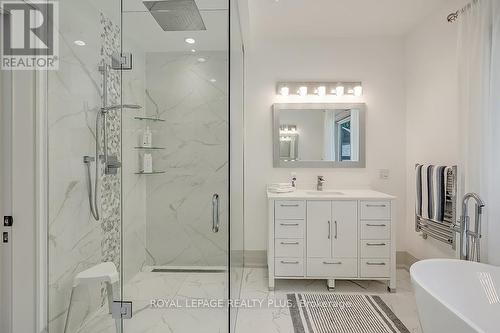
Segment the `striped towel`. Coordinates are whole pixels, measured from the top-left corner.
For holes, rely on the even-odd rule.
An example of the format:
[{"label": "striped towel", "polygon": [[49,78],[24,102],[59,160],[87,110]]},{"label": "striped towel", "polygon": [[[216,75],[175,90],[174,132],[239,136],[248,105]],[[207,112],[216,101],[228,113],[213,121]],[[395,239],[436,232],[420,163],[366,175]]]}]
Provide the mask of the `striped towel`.
[{"label": "striped towel", "polygon": [[447,185],[447,173],[451,168],[447,166],[427,165],[416,164],[416,213],[420,218],[429,219],[440,222],[444,222],[445,212],[446,191]]}]

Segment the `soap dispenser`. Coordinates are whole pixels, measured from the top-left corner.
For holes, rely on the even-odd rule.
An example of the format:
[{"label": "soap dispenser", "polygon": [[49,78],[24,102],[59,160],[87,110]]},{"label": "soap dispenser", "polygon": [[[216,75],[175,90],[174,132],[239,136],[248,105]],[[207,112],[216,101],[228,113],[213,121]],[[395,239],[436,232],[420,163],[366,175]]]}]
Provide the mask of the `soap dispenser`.
[{"label": "soap dispenser", "polygon": [[146,129],[143,134],[142,146],[145,147],[152,147],[152,133],[148,125],[146,128]]},{"label": "soap dispenser", "polygon": [[149,153],[145,153],[143,156],[143,173],[152,173],[153,171],[153,166],[152,155]]}]

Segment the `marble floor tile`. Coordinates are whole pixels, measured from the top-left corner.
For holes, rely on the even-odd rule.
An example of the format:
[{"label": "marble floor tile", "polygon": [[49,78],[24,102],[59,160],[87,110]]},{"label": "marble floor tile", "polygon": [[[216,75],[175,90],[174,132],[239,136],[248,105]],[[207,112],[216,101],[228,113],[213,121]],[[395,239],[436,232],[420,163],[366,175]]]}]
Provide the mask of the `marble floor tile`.
[{"label": "marble floor tile", "polygon": [[[189,333],[194,332],[219,333],[228,331],[228,312],[226,308],[189,308],[183,307],[151,308],[151,298],[174,299],[184,306],[187,301],[195,299],[223,299],[227,292],[227,274],[219,273],[162,273],[140,272],[124,287],[125,299],[133,301],[134,315],[132,319],[123,321],[123,333],[135,333],[142,332],[151,333],[162,332]],[[267,285],[267,268],[244,268],[240,299],[244,301],[259,300],[263,303],[259,306],[238,308],[235,329],[235,333],[266,332],[294,332],[289,311],[284,302],[287,293],[323,293],[328,292],[325,280],[277,280],[275,291],[269,291]],[[334,293],[354,293],[379,295],[412,333],[421,333],[415,300],[408,271],[397,270],[398,288],[396,293],[388,293],[385,283],[377,281],[347,281],[337,280]],[[116,333],[115,323],[107,312],[105,306],[82,326],[78,333]]]}]

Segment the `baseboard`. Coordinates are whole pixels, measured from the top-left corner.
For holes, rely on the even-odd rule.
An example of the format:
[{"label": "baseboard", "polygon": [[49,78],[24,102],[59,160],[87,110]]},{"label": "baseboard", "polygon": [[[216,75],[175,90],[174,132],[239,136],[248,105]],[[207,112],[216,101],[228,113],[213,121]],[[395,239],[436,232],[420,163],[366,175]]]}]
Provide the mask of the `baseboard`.
[{"label": "baseboard", "polygon": [[396,254],[396,267],[399,269],[404,269],[408,271],[413,264],[419,260],[412,255],[406,251],[397,251]]},{"label": "baseboard", "polygon": [[[257,250],[253,251],[245,250],[244,253],[244,267],[260,268],[267,267],[267,252],[262,250]],[[408,271],[412,264],[420,260],[409,253],[405,251],[396,251],[396,267],[399,269],[404,269]]]},{"label": "baseboard", "polygon": [[246,250],[244,252],[244,265],[245,267],[256,268],[263,268],[267,267],[267,251],[263,250],[256,250],[252,251]]}]

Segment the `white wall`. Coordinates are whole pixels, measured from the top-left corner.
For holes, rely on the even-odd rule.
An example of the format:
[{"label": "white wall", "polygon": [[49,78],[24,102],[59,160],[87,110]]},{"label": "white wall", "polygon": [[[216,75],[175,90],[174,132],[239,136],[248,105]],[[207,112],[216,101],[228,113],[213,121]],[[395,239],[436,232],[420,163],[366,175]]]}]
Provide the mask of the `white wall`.
[{"label": "white wall", "polygon": [[[405,148],[405,93],[404,88],[403,41],[398,38],[371,38],[367,39],[336,39],[309,41],[303,40],[294,43],[252,44],[252,48],[247,52],[247,75],[245,119],[245,164],[245,250],[265,250],[267,233],[265,186],[271,182],[290,180],[290,171],[297,171],[299,186],[313,186],[317,175],[325,175],[327,187],[336,188],[359,187],[371,187],[397,196],[399,207],[397,216],[399,243],[398,248],[403,244],[404,206],[406,201],[405,176],[406,171]],[[364,95],[362,99],[367,105],[367,166],[363,169],[293,169],[273,168],[272,139],[272,122],[271,107],[273,103],[291,101],[293,97],[287,99],[275,95],[275,83],[282,80],[287,81],[346,80],[363,81]],[[390,179],[381,181],[378,177],[378,169],[390,169]],[[347,98],[351,103],[360,99]]]},{"label": "white wall", "polygon": [[415,204],[414,167],[416,163],[427,163],[449,165],[457,165],[459,157],[458,122],[457,47],[457,24],[449,24],[445,18],[448,14],[460,6],[456,1],[450,1],[448,5],[435,12],[411,31],[405,41],[406,81],[406,97],[407,161],[406,165],[407,177],[407,198],[405,234],[406,250],[419,259],[438,257],[454,257],[455,253],[450,246],[432,239],[423,240],[414,230],[414,208]]}]

